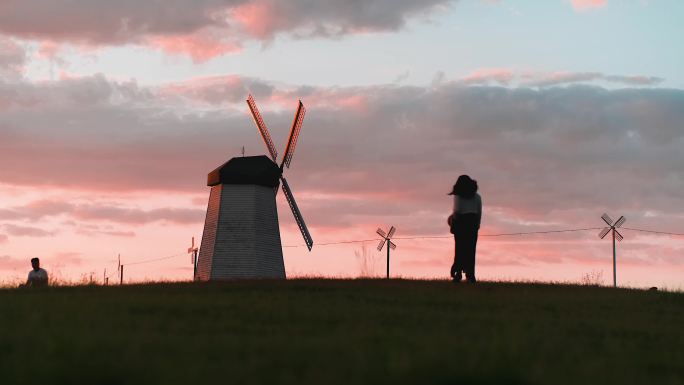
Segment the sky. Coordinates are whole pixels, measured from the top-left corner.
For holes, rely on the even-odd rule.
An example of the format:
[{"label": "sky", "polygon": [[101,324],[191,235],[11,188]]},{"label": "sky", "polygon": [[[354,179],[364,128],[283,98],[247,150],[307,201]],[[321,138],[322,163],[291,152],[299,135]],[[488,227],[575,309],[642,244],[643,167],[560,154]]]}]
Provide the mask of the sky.
[{"label": "sky", "polygon": [[[115,279],[118,254],[125,265],[125,281],[191,279],[192,267],[187,251],[192,237],[201,238],[208,196],[206,174],[233,156],[266,154],[244,100],[253,94],[282,153],[298,98],[308,109],[288,179],[315,243],[308,253],[283,196],[277,197],[287,276],[353,277],[385,274],[385,254],[377,252],[376,228],[398,227],[390,269],[394,277],[446,279],[454,253],[446,222],[452,203],[446,194],[461,173],[478,180],[485,210],[480,235],[588,228],[584,231],[519,236],[479,237],[477,271],[480,279],[612,282],[612,242],[598,239],[602,214],[627,217],[624,241],[618,244],[618,283],[627,286],[684,289],[684,236],[644,233],[631,228],[684,234],[684,52],[682,48],[684,3],[676,0],[370,0],[364,2],[245,0],[56,0],[2,0],[0,12],[0,283],[25,280],[31,257],[40,257],[51,276],[66,281]],[[370,240],[362,243],[326,244],[350,240]]]}]

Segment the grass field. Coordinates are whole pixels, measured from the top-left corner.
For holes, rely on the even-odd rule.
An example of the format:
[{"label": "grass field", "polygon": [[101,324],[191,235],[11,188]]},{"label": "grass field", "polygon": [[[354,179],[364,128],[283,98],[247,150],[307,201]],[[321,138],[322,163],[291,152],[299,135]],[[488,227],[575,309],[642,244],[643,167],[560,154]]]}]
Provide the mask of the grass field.
[{"label": "grass field", "polygon": [[228,384],[356,384],[684,384],[684,294],[577,286],[487,283],[455,285],[449,282],[391,280],[293,280],[234,282],[215,284],[162,284],[116,287],[62,287],[28,290],[0,290],[0,384],[203,384],[208,382]]}]

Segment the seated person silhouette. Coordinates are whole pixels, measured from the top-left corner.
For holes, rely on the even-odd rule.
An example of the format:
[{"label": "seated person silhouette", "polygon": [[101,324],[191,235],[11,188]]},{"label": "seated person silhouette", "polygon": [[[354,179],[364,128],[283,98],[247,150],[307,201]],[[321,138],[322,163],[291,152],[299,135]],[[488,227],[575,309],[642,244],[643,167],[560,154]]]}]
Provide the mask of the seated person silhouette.
[{"label": "seated person silhouette", "polygon": [[48,272],[40,267],[40,262],[39,258],[31,258],[31,264],[34,269],[29,272],[27,281],[25,286],[36,287],[43,287],[48,285]]}]

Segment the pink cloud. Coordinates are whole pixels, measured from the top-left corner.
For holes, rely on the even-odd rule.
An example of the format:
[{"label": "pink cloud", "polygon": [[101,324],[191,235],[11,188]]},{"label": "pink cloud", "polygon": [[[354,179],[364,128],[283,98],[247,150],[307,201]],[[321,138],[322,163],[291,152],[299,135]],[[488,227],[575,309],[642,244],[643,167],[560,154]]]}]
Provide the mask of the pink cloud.
[{"label": "pink cloud", "polygon": [[466,83],[486,83],[492,81],[504,85],[508,85],[512,81],[514,77],[514,73],[510,70],[505,68],[483,68],[472,72],[472,73],[462,79]]},{"label": "pink cloud", "polygon": [[84,259],[82,253],[78,252],[58,252],[54,254],[53,259],[58,263],[68,265],[79,265],[83,263]]},{"label": "pink cloud", "polygon": [[6,255],[2,255],[0,258],[0,270],[9,270],[26,269],[26,270],[30,269],[30,264],[29,259],[14,258],[10,256]]},{"label": "pink cloud", "polygon": [[232,10],[232,15],[235,20],[242,25],[249,35],[264,39],[270,38],[277,27],[281,20],[275,12],[274,7],[262,1],[263,2],[253,2],[240,5]]},{"label": "pink cloud", "polygon": [[[121,223],[132,225],[140,225],[158,221],[181,224],[201,223],[204,218],[204,210],[199,209],[166,207],[162,208],[144,209],[113,204],[83,203],[74,204],[65,201],[39,200],[27,204],[23,206],[0,210],[0,219],[9,220],[27,220],[34,221],[48,217],[65,216],[80,221],[99,221]],[[26,235],[30,230],[11,225],[5,225],[7,232],[13,235]],[[109,232],[113,235],[122,235],[115,232]]]},{"label": "pink cloud", "polygon": [[25,226],[10,224],[6,224],[1,227],[5,230],[4,231],[11,235],[15,236],[30,237],[49,237],[54,235],[56,233],[53,231],[48,231],[37,227],[29,226]]},{"label": "pink cloud", "polygon": [[[4,77],[18,77],[23,73],[26,62],[26,56],[25,49],[18,43],[12,39],[10,39],[0,36],[0,80]],[[0,106],[2,105],[2,101],[0,97]]]},{"label": "pink cloud", "polygon": [[581,11],[596,8],[601,8],[607,5],[608,0],[572,0],[572,5],[575,10]]},{"label": "pink cloud", "polygon": [[161,36],[148,39],[150,45],[160,49],[167,54],[180,55],[189,55],[195,63],[202,63],[216,57],[238,52],[242,50],[241,46],[237,42],[224,40],[215,36],[211,33],[198,33],[188,36]]}]

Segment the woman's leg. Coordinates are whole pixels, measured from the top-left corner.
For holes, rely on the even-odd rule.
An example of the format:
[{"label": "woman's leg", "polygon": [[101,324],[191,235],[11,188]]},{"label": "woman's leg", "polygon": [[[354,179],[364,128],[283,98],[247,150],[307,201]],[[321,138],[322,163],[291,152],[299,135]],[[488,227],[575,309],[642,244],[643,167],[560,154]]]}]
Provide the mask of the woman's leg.
[{"label": "woman's leg", "polygon": [[473,282],[475,282],[475,270],[476,258],[476,254],[478,235],[478,229],[475,229],[472,239],[472,248],[471,269],[471,274],[473,278]]},{"label": "woman's leg", "polygon": [[477,237],[477,228],[476,217],[472,214],[468,214],[464,221],[464,224],[462,246],[463,253],[459,253],[459,255],[463,260],[462,264],[465,271],[467,280],[470,282],[476,282],[475,273],[475,257]]},{"label": "woman's leg", "polygon": [[462,269],[458,255],[458,245],[459,243],[457,235],[454,235],[454,260],[451,269],[450,276],[456,281],[461,281],[462,277],[461,271]]},{"label": "woman's leg", "polygon": [[468,232],[467,239],[464,240],[465,245],[464,249],[466,249],[464,254],[464,266],[466,278],[469,282],[476,282],[474,270],[474,246],[473,241],[474,235],[472,232]]}]

